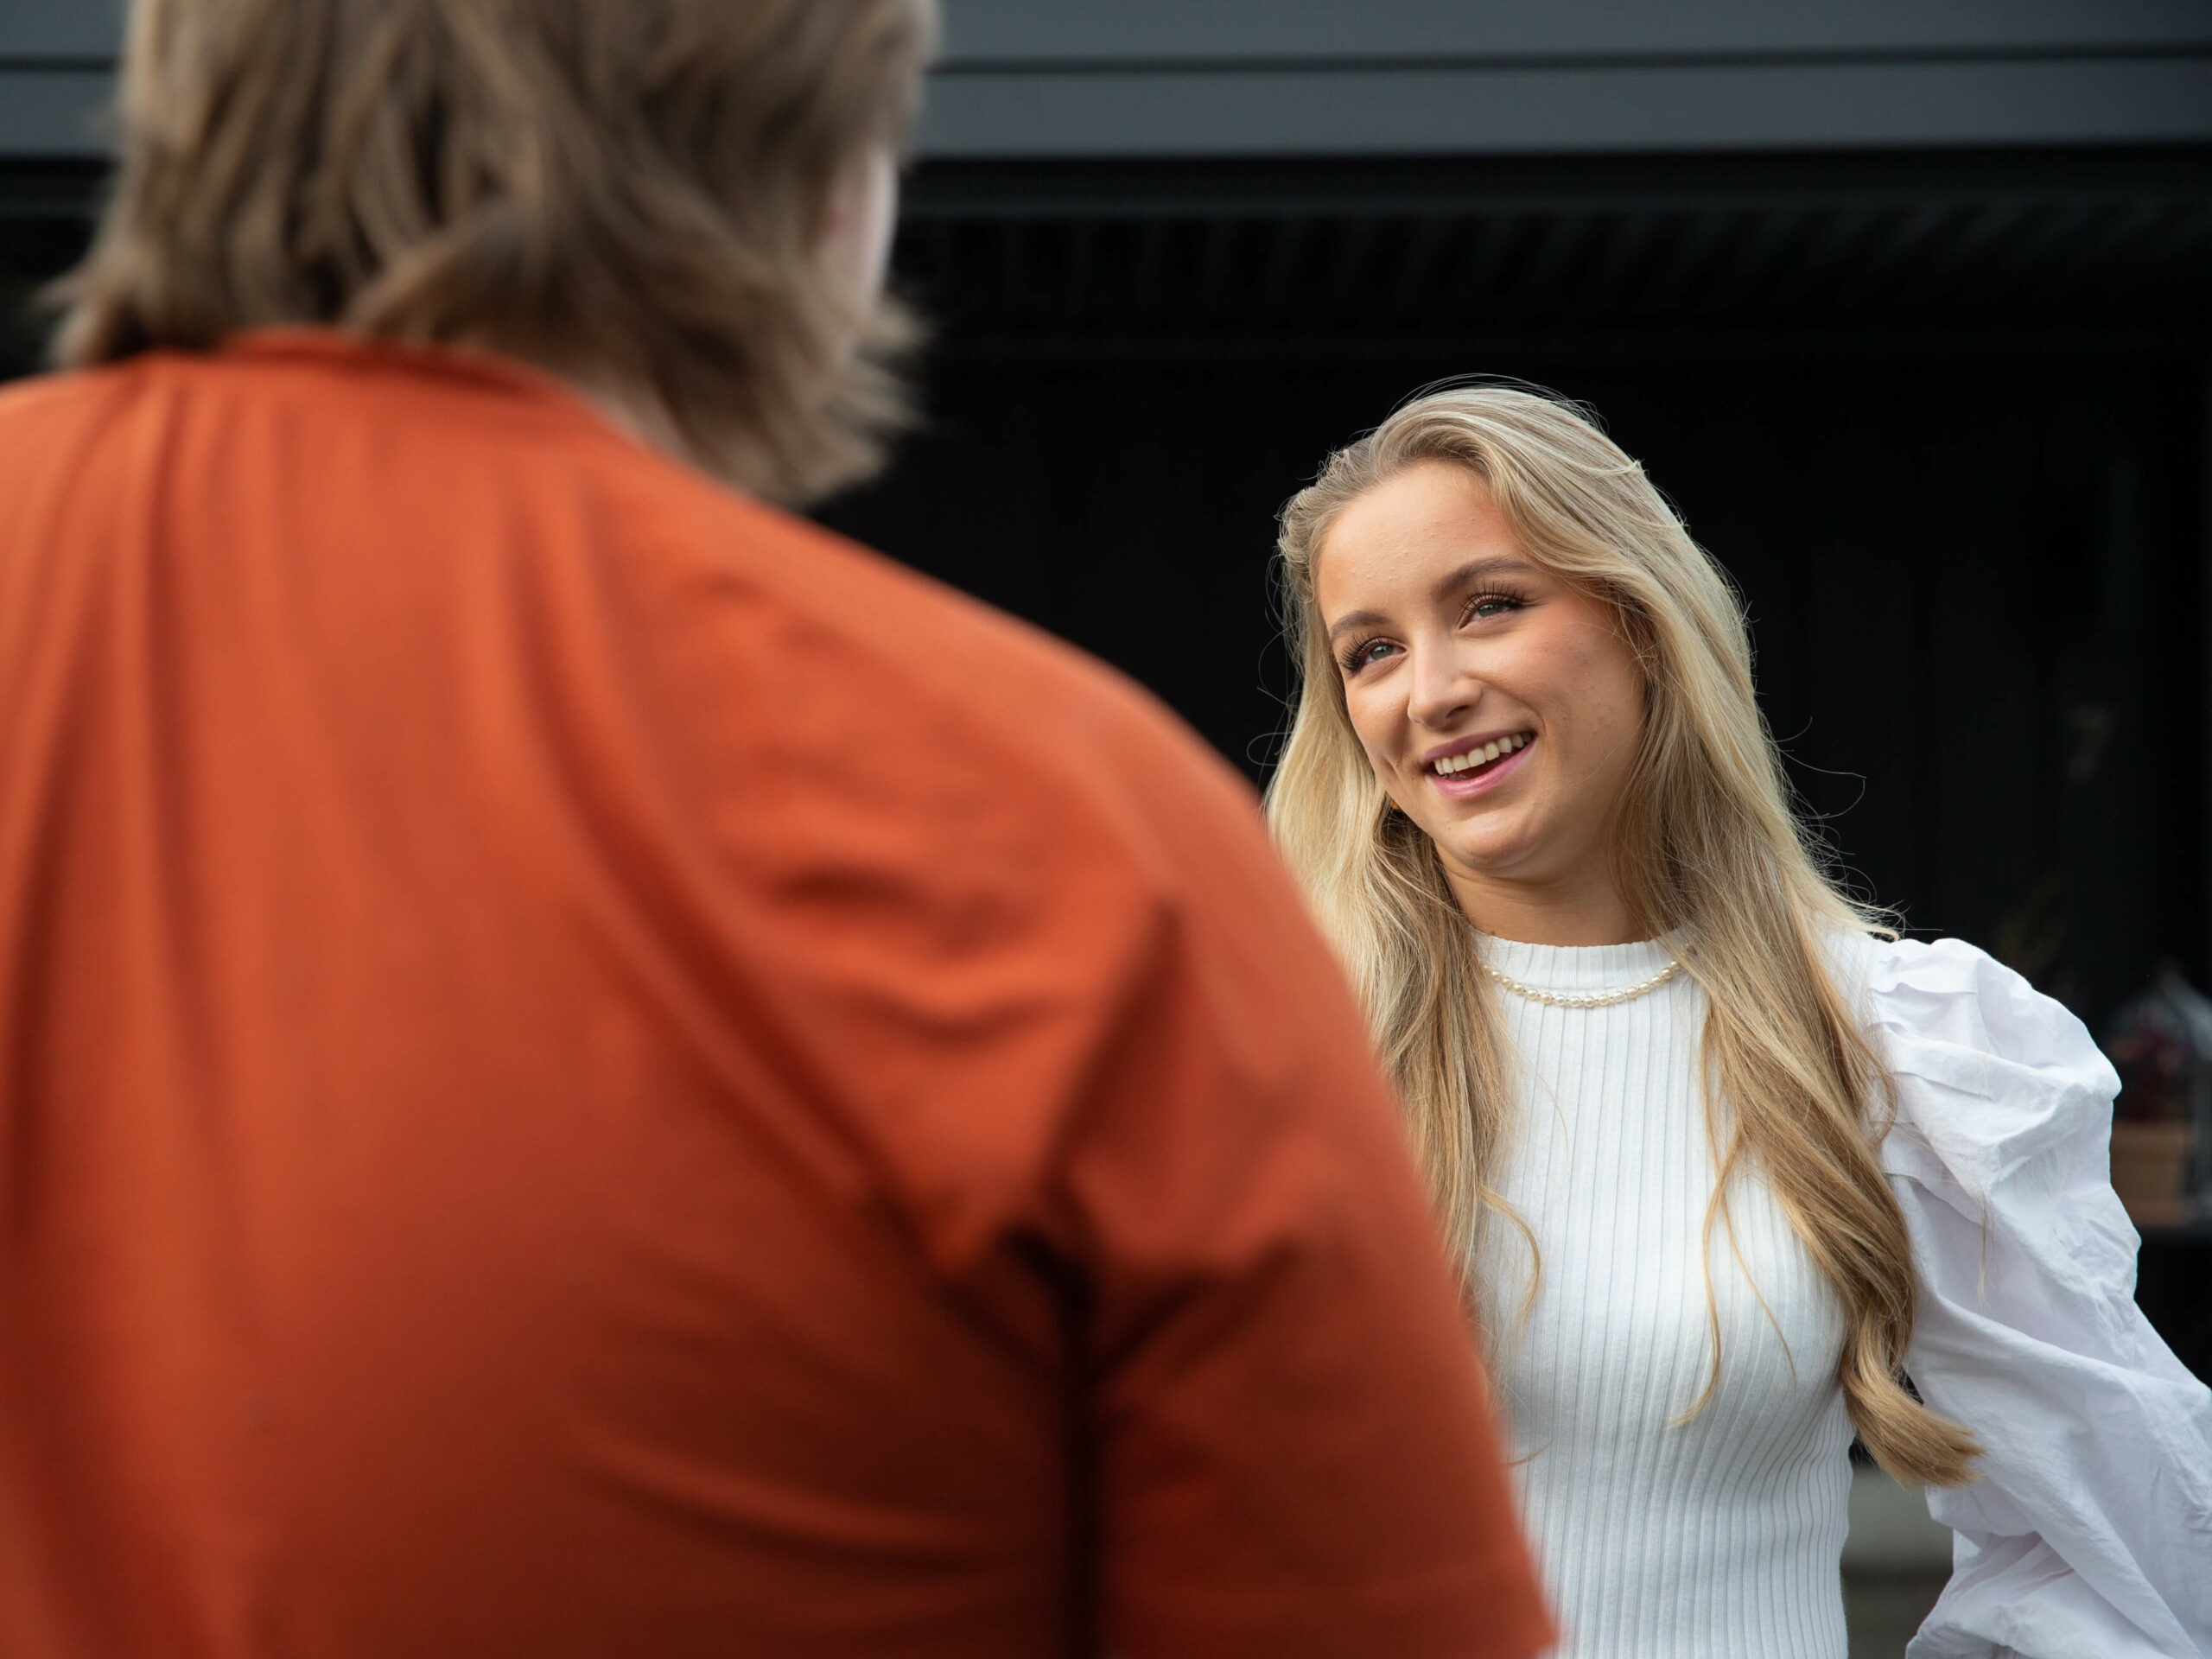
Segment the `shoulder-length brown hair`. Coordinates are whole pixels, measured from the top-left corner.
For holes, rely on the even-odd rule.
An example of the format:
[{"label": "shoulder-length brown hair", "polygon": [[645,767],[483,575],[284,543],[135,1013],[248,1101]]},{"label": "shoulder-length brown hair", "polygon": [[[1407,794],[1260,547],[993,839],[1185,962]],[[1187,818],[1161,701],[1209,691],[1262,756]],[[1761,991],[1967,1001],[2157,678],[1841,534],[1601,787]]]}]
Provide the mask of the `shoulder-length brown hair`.
[{"label": "shoulder-length brown hair", "polygon": [[236,329],[323,323],[378,337],[500,350],[575,378],[651,393],[690,459],[730,481],[779,500],[804,500],[868,474],[904,410],[889,362],[909,333],[894,305],[858,320],[818,275],[817,254],[836,183],[873,141],[902,142],[936,32],[936,0],[137,0],[122,76],[119,175],[92,251],[55,291],[67,309],[55,351],[63,366],[92,366],[156,347],[207,348]]}]

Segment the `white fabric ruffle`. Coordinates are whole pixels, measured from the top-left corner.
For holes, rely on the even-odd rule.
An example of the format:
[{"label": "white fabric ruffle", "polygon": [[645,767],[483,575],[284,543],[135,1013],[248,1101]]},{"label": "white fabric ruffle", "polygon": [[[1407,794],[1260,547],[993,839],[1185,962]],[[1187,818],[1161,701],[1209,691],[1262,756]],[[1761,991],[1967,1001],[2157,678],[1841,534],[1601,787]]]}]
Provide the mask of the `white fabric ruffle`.
[{"label": "white fabric ruffle", "polygon": [[1897,1084],[1899,1114],[1882,1154],[1912,1235],[1921,1303],[1906,1369],[1930,1407],[1973,1430],[1986,1449],[1977,1481],[1929,1495],[1930,1513],[1955,1531],[1955,1573],[1907,1659],[1978,1659],[2012,1652],[2031,1659],[2192,1659],[2212,1655],[2212,1391],[2189,1374],[2143,1319],[2133,1299],[2138,1238],[2108,1182],[2109,1128],[2118,1077],[2077,1018],[1978,950],[1955,939],[1927,944],[1864,938],[1850,950],[1873,1034]]}]

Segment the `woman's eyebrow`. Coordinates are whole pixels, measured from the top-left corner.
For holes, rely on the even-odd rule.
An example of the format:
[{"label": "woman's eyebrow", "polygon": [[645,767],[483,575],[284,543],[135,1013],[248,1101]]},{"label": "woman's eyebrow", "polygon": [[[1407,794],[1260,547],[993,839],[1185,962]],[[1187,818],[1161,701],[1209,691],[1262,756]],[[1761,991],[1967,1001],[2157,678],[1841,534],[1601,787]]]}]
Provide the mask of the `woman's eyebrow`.
[{"label": "woman's eyebrow", "polygon": [[1432,590],[1434,599],[1440,603],[1472,582],[1510,575],[1526,576],[1533,573],[1533,567],[1523,559],[1509,556],[1500,556],[1468,562],[1439,581]]},{"label": "woman's eyebrow", "polygon": [[[1529,576],[1535,569],[1526,560],[1507,555],[1471,561],[1455,569],[1433,585],[1433,596],[1440,604],[1473,582],[1505,576]],[[1331,625],[1327,636],[1332,640],[1355,628],[1388,626],[1389,619],[1379,612],[1364,610],[1348,613]]]},{"label": "woman's eyebrow", "polygon": [[1330,628],[1328,637],[1333,641],[1343,634],[1356,628],[1387,626],[1388,619],[1380,613],[1370,611],[1355,611],[1339,618]]}]

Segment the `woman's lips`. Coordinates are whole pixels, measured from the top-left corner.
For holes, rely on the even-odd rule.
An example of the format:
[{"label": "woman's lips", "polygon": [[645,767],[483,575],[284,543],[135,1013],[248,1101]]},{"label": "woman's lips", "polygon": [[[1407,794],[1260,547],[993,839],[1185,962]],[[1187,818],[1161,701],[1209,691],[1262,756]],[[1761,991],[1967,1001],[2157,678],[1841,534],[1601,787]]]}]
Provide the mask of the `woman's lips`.
[{"label": "woman's lips", "polygon": [[1439,773],[1432,768],[1427,771],[1427,780],[1446,798],[1455,801],[1471,799],[1495,789],[1521,767],[1535,741],[1533,734],[1525,735],[1518,747],[1491,762],[1451,775]]}]

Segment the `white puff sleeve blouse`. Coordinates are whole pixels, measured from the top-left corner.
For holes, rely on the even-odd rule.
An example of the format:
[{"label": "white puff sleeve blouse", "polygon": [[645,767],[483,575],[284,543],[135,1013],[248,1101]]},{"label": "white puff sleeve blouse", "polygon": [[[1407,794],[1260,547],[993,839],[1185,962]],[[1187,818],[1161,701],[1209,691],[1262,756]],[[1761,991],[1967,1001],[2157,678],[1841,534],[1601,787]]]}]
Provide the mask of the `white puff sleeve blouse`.
[{"label": "white puff sleeve blouse", "polygon": [[2212,1392],[2189,1374],[2146,1323],[2133,1300],[2138,1238],[2108,1182],[2108,1143],[2116,1076],[2077,1018],[1978,950],[1954,939],[1929,944],[1862,939],[1853,947],[1872,1033],[1897,1084],[1898,1115],[1882,1155],[1912,1236],[1921,1303],[1906,1369],[1929,1407],[1974,1431],[1986,1449],[1978,1481],[1929,1495],[1931,1514],[1955,1530],[1955,1573],[1908,1659],[2152,1659],[2212,1656]]}]

